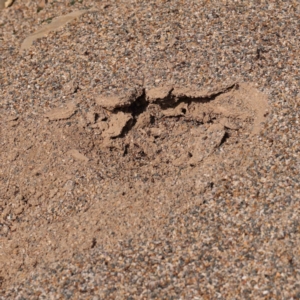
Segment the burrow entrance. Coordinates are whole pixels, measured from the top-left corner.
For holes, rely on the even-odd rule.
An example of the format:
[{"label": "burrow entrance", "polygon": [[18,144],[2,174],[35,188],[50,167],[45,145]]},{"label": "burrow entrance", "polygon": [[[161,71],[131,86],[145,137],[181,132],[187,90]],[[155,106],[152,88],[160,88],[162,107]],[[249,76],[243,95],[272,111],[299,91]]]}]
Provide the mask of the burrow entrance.
[{"label": "burrow entrance", "polygon": [[101,96],[96,99],[96,107],[88,114],[89,126],[99,132],[102,140],[101,147],[114,151],[121,151],[123,156],[129,156],[136,161],[151,161],[155,163],[165,162],[176,166],[187,165],[194,166],[202,162],[207,158],[221,150],[223,146],[230,144],[236,144],[246,137],[259,132],[262,122],[264,122],[267,105],[266,97],[250,85],[234,83],[224,87],[217,87],[210,91],[187,88],[180,88],[168,85],[151,89],[138,88],[130,91],[127,95],[119,96]]}]

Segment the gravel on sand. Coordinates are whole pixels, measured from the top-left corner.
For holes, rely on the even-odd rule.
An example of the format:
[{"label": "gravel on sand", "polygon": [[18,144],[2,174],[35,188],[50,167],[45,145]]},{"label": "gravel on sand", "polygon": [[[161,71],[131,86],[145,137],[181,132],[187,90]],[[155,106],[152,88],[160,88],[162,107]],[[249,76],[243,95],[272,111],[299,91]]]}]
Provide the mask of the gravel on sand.
[{"label": "gravel on sand", "polygon": [[9,7],[0,11],[0,299],[300,299],[300,162],[299,158],[300,140],[299,110],[300,96],[300,1],[167,0],[115,1],[16,1]]}]

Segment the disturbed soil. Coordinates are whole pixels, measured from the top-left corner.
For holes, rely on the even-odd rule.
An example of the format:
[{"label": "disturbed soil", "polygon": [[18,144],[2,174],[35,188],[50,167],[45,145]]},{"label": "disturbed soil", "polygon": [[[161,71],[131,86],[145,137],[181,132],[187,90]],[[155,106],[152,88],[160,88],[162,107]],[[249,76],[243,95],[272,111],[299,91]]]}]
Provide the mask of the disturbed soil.
[{"label": "disturbed soil", "polygon": [[[259,130],[266,114],[267,100],[263,94],[245,84],[234,84],[228,87],[210,92],[166,87],[135,91],[126,96],[112,98],[101,96],[97,99],[94,106],[86,110],[78,103],[71,103],[52,110],[27,122],[16,116],[8,116],[2,127],[5,137],[1,160],[7,162],[6,186],[3,194],[10,200],[2,213],[2,218],[7,221],[2,225],[3,236],[7,237],[13,234],[14,238],[4,247],[1,261],[4,266],[9,265],[14,274],[21,266],[31,267],[38,263],[38,253],[44,253],[40,258],[69,256],[74,251],[87,248],[97,241],[113,243],[126,236],[135,234],[139,231],[157,231],[157,222],[164,222],[171,209],[175,209],[174,203],[168,201],[158,208],[160,200],[155,198],[155,190],[162,192],[162,197],[178,198],[177,181],[184,181],[195,198],[213,183],[201,180],[204,173],[217,176],[218,170],[238,166],[243,169],[248,163],[245,157],[248,137]],[[27,255],[25,263],[19,251],[19,240],[26,241]],[[180,211],[186,203],[177,203]],[[14,134],[9,138],[8,132],[12,130]],[[181,198],[185,202],[191,199]]]},{"label": "disturbed soil", "polygon": [[299,34],[293,29],[299,25],[300,8],[296,1],[288,4],[250,2],[239,6],[233,1],[184,1],[139,1],[116,1],[112,4],[99,1],[41,1],[35,4],[28,1],[15,1],[6,8],[0,6],[1,51],[0,82],[0,299],[7,299],[237,299],[297,299],[300,294],[299,280],[300,276],[299,163]]}]

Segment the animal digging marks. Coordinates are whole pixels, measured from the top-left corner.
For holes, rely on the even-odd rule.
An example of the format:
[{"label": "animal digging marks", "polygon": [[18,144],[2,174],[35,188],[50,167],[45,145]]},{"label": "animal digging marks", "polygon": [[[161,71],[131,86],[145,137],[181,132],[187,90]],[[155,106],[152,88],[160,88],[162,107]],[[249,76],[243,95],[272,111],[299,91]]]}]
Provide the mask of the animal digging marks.
[{"label": "animal digging marks", "polygon": [[[135,88],[122,95],[107,96],[101,95],[96,100],[95,106],[83,115],[85,122],[84,127],[95,133],[91,135],[86,132],[85,136],[99,146],[102,152],[108,152],[112,155],[122,156],[132,161],[141,164],[149,162],[155,165],[166,163],[178,166],[188,165],[193,166],[199,164],[212,155],[221,152],[235,150],[238,144],[247,143],[247,136],[258,133],[264,120],[267,107],[267,98],[251,85],[243,83],[239,84],[235,83],[224,87],[217,87],[211,90],[198,90],[194,88],[182,88],[168,85],[151,89]],[[50,121],[68,119],[74,116],[79,108],[77,104],[70,103],[63,108],[53,110],[46,113],[45,117]],[[83,151],[89,156],[90,149],[71,149]]]},{"label": "animal digging marks", "polygon": [[264,120],[267,106],[267,98],[250,85],[235,83],[224,87],[220,87],[209,91],[187,88],[180,88],[172,86],[166,86],[150,89],[137,88],[122,96],[101,96],[96,99],[97,105],[93,114],[99,118],[91,117],[94,121],[91,126],[100,130],[102,139],[101,147],[122,152],[124,156],[130,156],[131,160],[152,161],[155,165],[164,162],[178,166],[185,165],[196,165],[206,159],[224,144],[228,145],[241,142],[241,133],[255,134],[259,131],[261,124]]}]

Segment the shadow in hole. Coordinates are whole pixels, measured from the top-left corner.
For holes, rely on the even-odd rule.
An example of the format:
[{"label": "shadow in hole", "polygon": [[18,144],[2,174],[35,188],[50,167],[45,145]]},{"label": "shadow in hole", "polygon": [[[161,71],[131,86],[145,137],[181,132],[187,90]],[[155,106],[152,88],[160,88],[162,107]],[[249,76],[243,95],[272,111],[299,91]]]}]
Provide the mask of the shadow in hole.
[{"label": "shadow in hole", "polygon": [[[226,93],[233,89],[238,89],[238,85],[236,83],[224,90],[215,93],[208,97],[198,97],[194,98],[186,96],[184,96],[177,98],[172,94],[173,89],[171,89],[169,93],[165,98],[153,103],[159,105],[163,109],[173,108],[177,107],[181,103],[186,103],[189,105],[194,102],[201,103],[207,103],[213,101],[217,97],[222,94]],[[138,116],[147,110],[148,105],[150,104],[146,99],[146,92],[144,88],[142,95],[137,98],[130,106],[123,108],[119,108],[114,111],[116,113],[120,111],[132,114],[132,119],[124,127],[121,134],[117,138],[124,137],[132,128],[136,124]],[[229,136],[227,133],[223,138],[222,143],[224,143]],[[154,121],[154,117],[152,115],[151,119],[151,123],[155,122]],[[185,115],[186,109],[183,107],[182,111]]]}]

